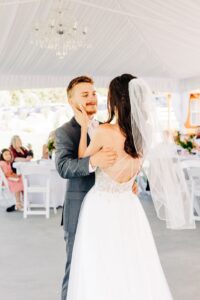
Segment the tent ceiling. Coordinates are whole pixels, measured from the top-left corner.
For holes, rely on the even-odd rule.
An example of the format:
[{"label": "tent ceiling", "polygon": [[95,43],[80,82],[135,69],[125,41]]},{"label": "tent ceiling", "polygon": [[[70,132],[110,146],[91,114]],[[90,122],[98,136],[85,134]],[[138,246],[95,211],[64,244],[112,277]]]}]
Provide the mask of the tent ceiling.
[{"label": "tent ceiling", "polygon": [[88,0],[84,1],[71,0],[70,7],[72,14],[76,17],[80,24],[87,25],[89,29],[88,36],[89,41],[92,45],[91,49],[82,49],[72,52],[62,60],[57,58],[53,51],[40,49],[30,44],[30,34],[35,23],[39,20],[47,20],[49,12],[55,4],[56,0],[0,0],[0,89],[18,87],[65,85],[67,81],[74,76],[82,74],[89,74],[103,84],[111,78],[124,72],[129,72],[144,77],[150,77],[153,81],[157,80],[157,85],[167,83],[169,88],[175,87],[184,89],[184,86],[188,88],[200,87],[200,64],[200,2],[193,0],[165,0],[139,0]]}]

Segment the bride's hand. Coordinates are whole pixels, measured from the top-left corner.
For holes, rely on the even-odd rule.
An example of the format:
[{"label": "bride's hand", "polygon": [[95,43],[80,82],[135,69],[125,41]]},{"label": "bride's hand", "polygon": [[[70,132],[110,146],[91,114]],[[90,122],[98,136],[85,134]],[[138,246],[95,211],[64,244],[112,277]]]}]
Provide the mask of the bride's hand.
[{"label": "bride's hand", "polygon": [[90,120],[83,106],[81,105],[80,105],[78,110],[78,108],[74,108],[75,116],[76,120],[82,128],[87,130],[87,129],[89,125]]}]

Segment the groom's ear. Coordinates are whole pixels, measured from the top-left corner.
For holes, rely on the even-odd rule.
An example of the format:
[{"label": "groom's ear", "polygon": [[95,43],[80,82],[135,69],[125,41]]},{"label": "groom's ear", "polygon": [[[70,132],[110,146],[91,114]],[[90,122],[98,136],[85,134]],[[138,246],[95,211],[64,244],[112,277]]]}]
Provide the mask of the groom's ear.
[{"label": "groom's ear", "polygon": [[67,100],[71,107],[72,106],[74,105],[73,97],[70,96],[72,95],[68,95]]},{"label": "groom's ear", "polygon": [[67,100],[70,105],[72,105],[72,88],[66,90],[67,92]]},{"label": "groom's ear", "polygon": [[67,100],[70,105],[72,105],[72,100],[69,96],[67,99]]}]

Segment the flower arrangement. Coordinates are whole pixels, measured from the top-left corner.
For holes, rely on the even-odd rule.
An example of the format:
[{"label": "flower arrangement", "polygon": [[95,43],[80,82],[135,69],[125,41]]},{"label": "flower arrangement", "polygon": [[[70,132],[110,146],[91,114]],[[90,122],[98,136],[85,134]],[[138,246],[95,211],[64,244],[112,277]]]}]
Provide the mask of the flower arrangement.
[{"label": "flower arrangement", "polygon": [[184,149],[188,150],[188,151],[190,154],[193,149],[194,147],[195,149],[194,137],[195,137],[194,135],[190,135],[186,138],[182,139],[181,136],[180,132],[178,130],[176,138],[175,139],[176,144],[180,146]]},{"label": "flower arrangement", "polygon": [[48,150],[51,155],[52,152],[55,148],[55,143],[54,139],[49,139],[47,145]]}]

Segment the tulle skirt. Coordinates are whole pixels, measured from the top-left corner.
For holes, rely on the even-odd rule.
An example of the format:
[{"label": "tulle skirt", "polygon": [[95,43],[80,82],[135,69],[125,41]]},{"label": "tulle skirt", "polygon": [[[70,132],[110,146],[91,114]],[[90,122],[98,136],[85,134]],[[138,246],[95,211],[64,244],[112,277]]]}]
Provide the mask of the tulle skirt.
[{"label": "tulle skirt", "polygon": [[93,188],[85,198],[82,206],[74,245],[70,275],[67,300],[170,300],[172,297],[166,280],[160,262],[149,224],[138,197],[129,192],[118,193],[104,192],[97,192]]}]

